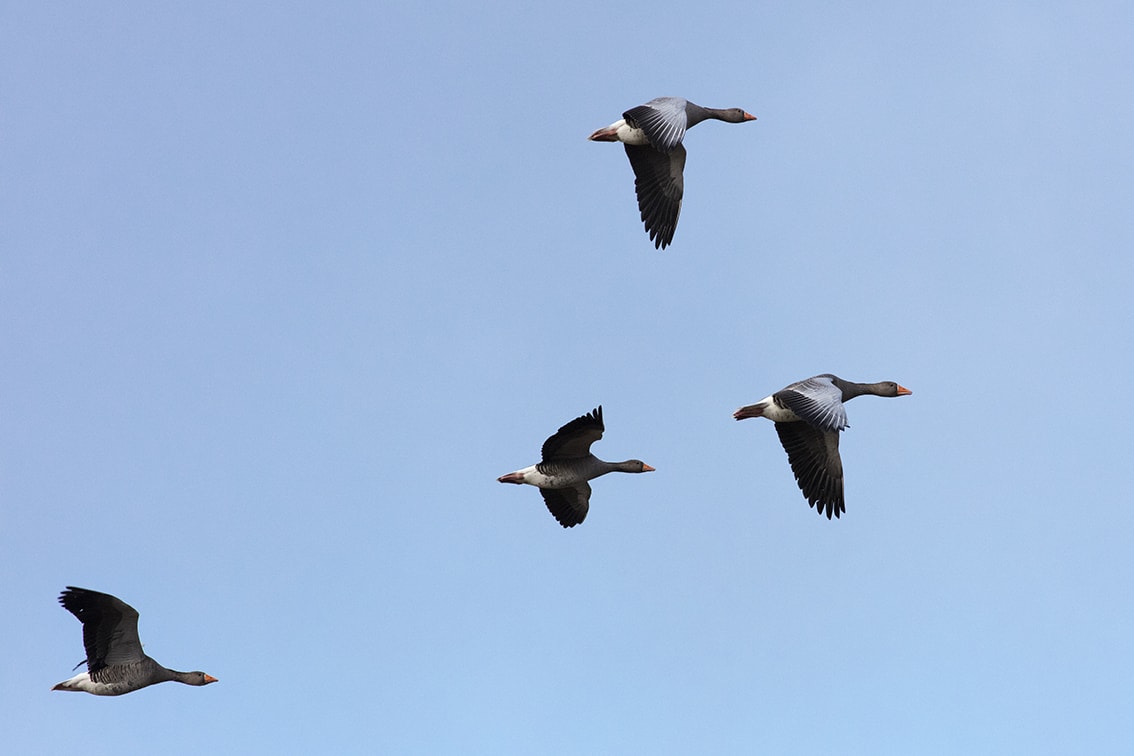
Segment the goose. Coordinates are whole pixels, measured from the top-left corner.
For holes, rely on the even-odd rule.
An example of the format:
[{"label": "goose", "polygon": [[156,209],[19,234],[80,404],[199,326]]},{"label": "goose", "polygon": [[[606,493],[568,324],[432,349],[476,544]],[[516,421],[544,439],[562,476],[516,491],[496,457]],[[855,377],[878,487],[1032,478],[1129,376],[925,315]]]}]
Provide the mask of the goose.
[{"label": "goose", "polygon": [[830,518],[845,512],[842,464],[838,448],[840,431],[848,427],[844,403],[860,395],[894,397],[912,394],[910,390],[894,382],[858,383],[846,381],[831,374],[821,374],[792,384],[756,403],[739,408],[733,415],[736,420],[764,417],[773,421],[799,487],[811,507]]},{"label": "goose", "polygon": [[542,445],[541,462],[523,469],[500,476],[497,480],[502,483],[527,484],[539,487],[548,509],[563,528],[570,528],[583,522],[588,512],[591,489],[587,481],[611,472],[640,473],[654,471],[654,468],[637,459],[614,463],[601,460],[590,453],[591,445],[603,437],[604,425],[601,405],[591,412],[564,425]]},{"label": "goose", "polygon": [[83,625],[83,639],[88,670],[54,686],[51,690],[83,692],[104,696],[117,696],[164,681],[176,681],[195,686],[201,686],[218,681],[213,677],[200,671],[180,672],[165,668],[143,652],[137,629],[139,614],[135,609],[114,596],[91,590],[69,586],[58,597],[62,606],[77,617]]},{"label": "goose", "polygon": [[625,112],[622,119],[592,133],[588,139],[595,141],[622,142],[636,177],[635,186],[641,218],[651,241],[655,241],[655,249],[663,249],[672,242],[680,211],[683,194],[683,171],[686,159],[686,151],[682,144],[685,131],[708,118],[733,123],[757,120],[754,116],[739,108],[723,109],[704,108],[682,98],[661,96]]}]

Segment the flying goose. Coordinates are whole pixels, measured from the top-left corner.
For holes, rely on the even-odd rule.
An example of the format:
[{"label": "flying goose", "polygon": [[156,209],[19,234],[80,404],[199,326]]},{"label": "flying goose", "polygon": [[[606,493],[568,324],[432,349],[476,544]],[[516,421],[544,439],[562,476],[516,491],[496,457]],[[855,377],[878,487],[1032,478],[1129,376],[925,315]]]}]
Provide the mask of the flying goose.
[{"label": "flying goose", "polygon": [[736,420],[764,417],[774,421],[781,443],[788,455],[790,465],[800,488],[810,505],[830,519],[845,512],[842,464],[838,448],[840,431],[848,427],[844,403],[855,397],[867,394],[886,397],[909,395],[911,391],[894,382],[858,383],[843,380],[831,374],[823,374],[794,383],[754,404],[742,407],[733,414]]},{"label": "flying goose", "polygon": [[550,512],[565,529],[583,522],[588,512],[591,489],[587,481],[610,472],[642,473],[656,470],[638,459],[614,463],[601,460],[590,453],[590,445],[602,438],[604,427],[601,405],[590,413],[577,418],[563,426],[543,444],[541,462],[521,470],[500,476],[497,482],[534,485],[538,487]]},{"label": "flying goose", "polygon": [[622,142],[636,177],[635,188],[642,221],[656,249],[664,248],[672,242],[680,211],[683,194],[683,171],[687,154],[682,142],[686,130],[707,119],[713,119],[733,123],[756,120],[754,116],[739,108],[725,109],[704,108],[682,98],[660,97],[625,112],[622,119],[591,134],[589,140]]},{"label": "flying goose", "polygon": [[190,685],[202,686],[218,680],[200,671],[180,672],[163,667],[143,652],[137,629],[139,614],[135,609],[110,594],[69,586],[60,595],[59,602],[83,624],[83,639],[88,670],[54,686],[52,690],[84,692],[105,696],[122,695],[156,683],[174,680]]}]

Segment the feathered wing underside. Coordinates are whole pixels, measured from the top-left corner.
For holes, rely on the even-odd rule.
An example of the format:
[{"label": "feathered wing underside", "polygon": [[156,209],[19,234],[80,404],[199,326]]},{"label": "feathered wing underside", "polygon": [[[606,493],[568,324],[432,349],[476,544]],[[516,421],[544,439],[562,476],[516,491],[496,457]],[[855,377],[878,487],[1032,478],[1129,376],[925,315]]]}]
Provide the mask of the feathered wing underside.
[{"label": "feathered wing underside", "polygon": [[679,98],[665,97],[652,100],[645,104],[626,111],[623,116],[628,125],[641,129],[655,149],[667,153],[675,149],[682,141],[687,128],[686,101]]},{"label": "feathered wing underside", "polygon": [[842,398],[842,392],[827,376],[817,376],[793,384],[773,395],[774,401],[791,410],[805,422],[825,430],[834,431],[843,430],[848,426],[846,413]]},{"label": "feathered wing underside", "polygon": [[637,146],[626,144],[625,150],[635,175],[635,189],[641,218],[651,240],[655,242],[655,248],[664,248],[672,242],[681,209],[683,193],[683,171],[686,159],[686,149],[679,144],[667,154],[646,146]]},{"label": "feathered wing underside", "polygon": [[572,487],[555,489],[539,489],[549,511],[564,528],[570,528],[583,522],[589,510],[589,500],[591,489],[588,483],[584,481]]},{"label": "feathered wing underside", "polygon": [[799,486],[810,506],[815,507],[820,514],[826,513],[828,518],[837,517],[845,511],[842,464],[838,449],[839,431],[824,431],[803,422],[778,422],[775,426],[782,445],[788,455],[791,468]]},{"label": "feathered wing underside", "polygon": [[94,677],[103,667],[136,663],[146,658],[137,632],[138,612],[130,606],[112,595],[68,586],[59,599],[64,608],[76,616],[83,623],[83,637],[87,658],[88,672]]},{"label": "feathered wing underside", "polygon": [[561,427],[557,432],[546,440],[541,450],[542,462],[583,457],[589,456],[591,445],[602,438],[604,428],[601,405],[591,412],[575,419]]}]

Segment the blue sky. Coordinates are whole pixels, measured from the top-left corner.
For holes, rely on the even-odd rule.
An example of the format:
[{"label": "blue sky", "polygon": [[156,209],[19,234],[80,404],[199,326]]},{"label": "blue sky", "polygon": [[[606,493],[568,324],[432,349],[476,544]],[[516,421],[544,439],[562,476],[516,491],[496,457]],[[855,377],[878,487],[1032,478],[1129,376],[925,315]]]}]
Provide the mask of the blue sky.
[{"label": "blue sky", "polygon": [[[5,743],[17,752],[162,753],[1117,753],[1129,750],[1134,682],[1129,441],[1134,157],[1132,8],[1116,3],[690,4],[496,4],[8,4],[0,30],[0,316],[0,584],[9,607],[0,698]],[[770,423],[730,419],[736,407],[817,372],[908,385],[911,398],[855,400],[842,444],[848,511],[833,523],[807,509]],[[656,252],[637,219],[631,170],[620,147],[585,140],[628,108],[664,94],[755,113],[755,124],[705,123],[687,134],[686,198],[673,246]],[[167,684],[115,700],[48,692],[82,656],[80,624],[54,602],[65,584],[112,592],[138,608],[146,651],[168,667],[205,670],[221,682],[200,690]],[[533,463],[550,432],[601,403],[608,431],[594,451],[605,459],[643,458],[657,473],[598,479],[586,523],[563,531],[532,488],[498,485],[495,476]]]}]

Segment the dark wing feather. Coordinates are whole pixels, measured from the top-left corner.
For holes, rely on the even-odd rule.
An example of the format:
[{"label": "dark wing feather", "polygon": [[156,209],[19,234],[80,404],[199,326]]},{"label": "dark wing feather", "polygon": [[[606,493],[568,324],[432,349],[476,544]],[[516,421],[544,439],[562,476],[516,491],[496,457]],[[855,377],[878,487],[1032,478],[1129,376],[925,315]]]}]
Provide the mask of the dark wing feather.
[{"label": "dark wing feather", "polygon": [[787,422],[774,424],[782,445],[788,455],[791,468],[799,486],[810,506],[815,507],[820,514],[826,513],[828,519],[845,511],[842,464],[838,449],[839,435],[838,431],[823,431],[804,422]]},{"label": "dark wing feather", "polygon": [[655,248],[664,248],[672,242],[680,212],[683,194],[683,173],[686,157],[685,148],[679,144],[667,154],[647,146],[628,145],[624,147],[635,174],[635,188],[641,217],[651,241],[655,241]]},{"label": "dark wing feather", "polygon": [[583,481],[570,488],[552,489],[539,489],[549,511],[564,528],[569,528],[583,522],[589,510],[589,498],[592,490],[587,482]]},{"label": "dark wing feather", "polygon": [[137,632],[138,612],[126,603],[111,595],[85,589],[69,586],[59,597],[60,604],[80,620],[83,626],[83,637],[87,658],[88,672],[93,674],[104,667],[137,662],[145,658]]},{"label": "dark wing feather", "polygon": [[583,457],[590,455],[590,445],[602,438],[604,428],[601,405],[591,412],[575,419],[561,427],[556,433],[545,441],[541,452],[542,462]]}]

